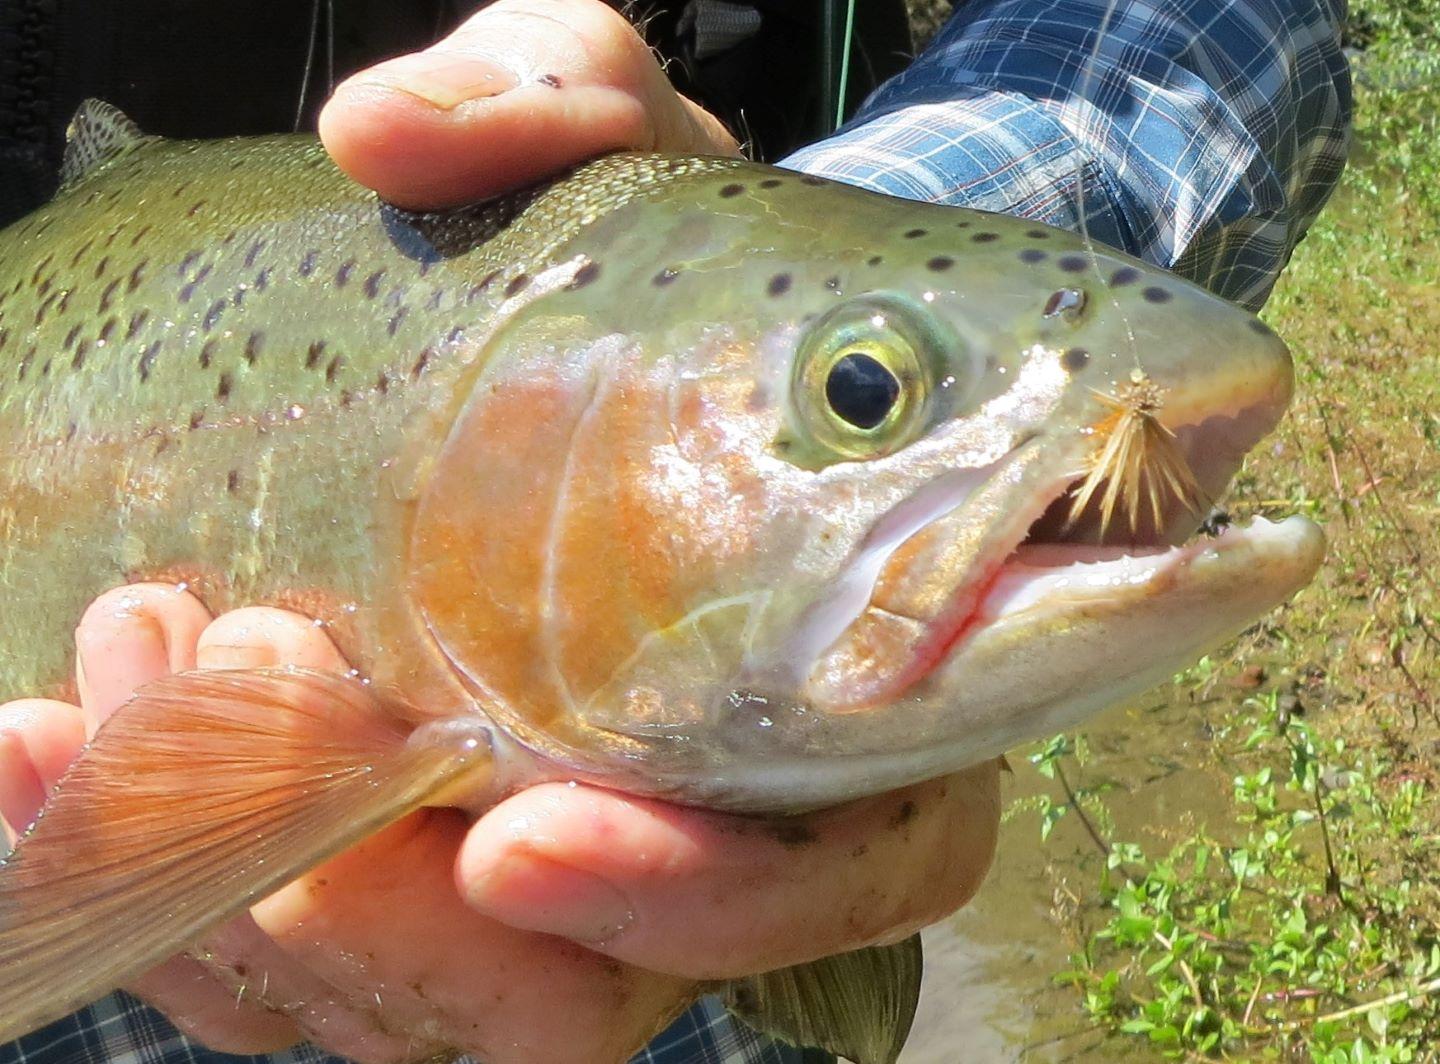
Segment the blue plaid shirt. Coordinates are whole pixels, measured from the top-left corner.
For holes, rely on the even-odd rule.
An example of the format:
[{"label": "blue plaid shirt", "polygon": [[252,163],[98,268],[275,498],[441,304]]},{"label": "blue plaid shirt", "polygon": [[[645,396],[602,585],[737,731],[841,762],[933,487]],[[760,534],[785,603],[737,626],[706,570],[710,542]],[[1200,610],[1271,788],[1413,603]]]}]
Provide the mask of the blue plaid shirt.
[{"label": "blue plaid shirt", "polygon": [[[1118,0],[1112,10],[1109,0],[969,0],[911,68],[879,89],[836,136],[793,155],[784,165],[899,196],[1015,214],[1073,229],[1084,227],[1092,237],[1190,277],[1233,300],[1257,309],[1338,179],[1348,144],[1350,84],[1338,37],[1344,0]],[[0,1064],[217,1064],[222,1060],[263,1064],[314,1064],[336,1060],[309,1047],[260,1058],[223,1057],[190,1044],[157,1014],[124,995],[116,995],[0,1050]],[[771,1044],[731,1021],[713,999],[705,999],[634,1059],[637,1064],[792,1064],[830,1058]]]}]

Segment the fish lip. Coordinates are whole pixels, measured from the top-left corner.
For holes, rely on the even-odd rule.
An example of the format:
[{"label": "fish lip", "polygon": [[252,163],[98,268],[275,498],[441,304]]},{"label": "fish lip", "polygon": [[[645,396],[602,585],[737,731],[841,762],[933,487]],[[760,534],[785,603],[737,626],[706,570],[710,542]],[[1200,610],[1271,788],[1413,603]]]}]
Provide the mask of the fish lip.
[{"label": "fish lip", "polygon": [[[1030,544],[1037,524],[1051,508],[1065,502],[1078,475],[1062,460],[1054,464],[1058,471],[1035,491],[1027,508],[1034,514],[1021,533],[997,544],[964,573],[954,584],[952,602],[970,601],[968,609],[946,610],[928,620],[897,615],[916,624],[917,632],[910,660],[878,683],[858,684],[855,697],[840,705],[830,699],[832,712],[854,712],[889,703],[925,680],[998,619],[986,611],[1011,562]],[[1246,455],[1276,426],[1289,398],[1287,389],[1283,396],[1263,396],[1231,411],[1191,404],[1198,417],[1165,426],[1180,436],[1194,429],[1192,442],[1204,442],[1201,430],[1222,431],[1227,426],[1238,426],[1244,446],[1223,448],[1219,462],[1213,461],[1206,474],[1213,484],[1228,484]],[[1131,557],[1174,555],[1171,560],[1178,564],[1188,557],[1183,551],[1204,552],[1206,540],[1191,540],[1203,523],[1204,514],[1197,513],[1187,523],[1170,529],[1170,542],[1108,544],[1105,549],[1118,550]],[[1052,549],[1084,551],[1091,544],[1039,541]],[[872,598],[867,610],[879,609]],[[1012,458],[1024,448],[1018,447],[1011,451]],[[1212,499],[1220,494],[1218,488],[1210,493]]]}]

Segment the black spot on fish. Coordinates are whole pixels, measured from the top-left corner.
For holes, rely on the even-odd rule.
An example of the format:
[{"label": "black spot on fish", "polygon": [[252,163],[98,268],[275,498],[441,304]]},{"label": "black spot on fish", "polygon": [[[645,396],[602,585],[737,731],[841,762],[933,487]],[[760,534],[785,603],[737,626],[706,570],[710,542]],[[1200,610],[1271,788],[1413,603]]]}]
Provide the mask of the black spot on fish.
[{"label": "black spot on fish", "polygon": [[271,268],[267,267],[261,270],[257,275],[254,284],[255,290],[258,292],[264,292],[268,286],[272,273]]},{"label": "black spot on fish", "polygon": [[1030,264],[1035,264],[1044,261],[1047,257],[1047,253],[1041,249],[1035,248],[1026,248],[1021,251],[1018,256],[1021,261]]},{"label": "black spot on fish", "polygon": [[1030,238],[1039,240],[1048,239],[1050,235],[1047,231],[1039,229],[1031,229],[1026,231],[1025,235]]},{"label": "black spot on fish", "polygon": [[103,256],[97,264],[93,272],[94,279],[98,280],[103,277],[107,270],[110,262],[109,256]]},{"label": "black spot on fish", "polygon": [[133,315],[128,325],[125,340],[132,340],[137,336],[148,320],[150,312],[146,309],[141,309]]},{"label": "black spot on fish", "polygon": [[259,256],[266,246],[266,241],[262,240],[258,240],[252,244],[248,250],[244,260],[244,266],[247,270],[253,268]]},{"label": "black spot on fish", "polygon": [[509,281],[505,287],[504,292],[504,296],[508,298],[512,297],[522,291],[530,282],[529,274],[521,273]]},{"label": "black spot on fish", "polygon": [[446,343],[452,345],[458,343],[460,339],[464,336],[464,328],[458,325],[451,328],[446,337]]},{"label": "black spot on fish", "polygon": [[335,275],[335,284],[339,287],[344,287],[348,282],[356,266],[355,260],[348,260],[340,266]]},{"label": "black spot on fish", "polygon": [[308,277],[312,275],[316,268],[318,257],[318,252],[312,249],[306,252],[299,264],[298,271],[302,277]]},{"label": "black spot on fish", "polygon": [[216,393],[216,398],[223,403],[230,397],[233,385],[231,377],[229,373],[221,373],[217,384]]},{"label": "black spot on fish", "polygon": [[1058,315],[1064,315],[1068,318],[1072,318],[1080,313],[1086,302],[1086,293],[1081,289],[1065,288],[1055,292],[1049,297],[1042,313],[1045,318],[1054,317]]},{"label": "black spot on fish", "polygon": [[781,273],[772,277],[767,284],[767,293],[773,297],[778,297],[789,291],[792,285],[792,276],[787,273]]},{"label": "black spot on fish", "polygon": [[652,279],[652,284],[662,287],[671,284],[679,275],[679,270],[671,267],[666,267],[657,273]]},{"label": "black spot on fish", "polygon": [[833,291],[839,291],[841,282],[839,276],[832,276],[825,279],[824,284],[825,287]]},{"label": "black spot on fish", "polygon": [[778,178],[767,178],[759,181],[759,187],[763,189],[773,189],[783,185],[783,180]]},{"label": "black spot on fish", "polygon": [[161,341],[155,341],[144,350],[137,364],[137,370],[142,383],[148,381],[155,360],[161,348]]},{"label": "black spot on fish", "polygon": [[580,289],[591,283],[598,278],[601,269],[599,263],[591,261],[586,263],[578,269],[567,287],[572,290]]},{"label": "black spot on fish", "polygon": [[441,307],[446,293],[444,289],[436,288],[427,300],[425,307],[426,311],[436,311]]},{"label": "black spot on fish", "polygon": [[972,223],[971,221],[962,219],[955,222],[954,227],[958,229],[965,229],[970,227]]},{"label": "black spot on fish", "polygon": [[823,186],[826,183],[824,179],[811,175],[802,175],[799,180],[802,184],[813,187]]},{"label": "black spot on fish", "polygon": [[208,369],[213,361],[215,351],[218,342],[213,339],[206,341],[199,354],[199,364],[202,369]]},{"label": "black spot on fish", "polygon": [[388,393],[390,380],[387,371],[381,370],[378,375],[376,385],[378,392],[383,395]]},{"label": "black spot on fish", "polygon": [[364,283],[364,291],[367,297],[374,299],[378,296],[381,282],[385,274],[385,270],[380,270],[373,273],[367,277]]},{"label": "black spot on fish", "polygon": [[98,313],[104,314],[109,312],[117,288],[121,282],[117,279],[111,281],[103,291],[98,307]]},{"label": "black spot on fish", "polygon": [[552,88],[559,89],[564,85],[561,76],[551,73],[542,74],[537,80],[538,83]]},{"label": "black spot on fish", "polygon": [[866,260],[867,266],[874,267],[878,266],[884,261],[882,255],[873,255]]},{"label": "black spot on fish", "polygon": [[248,364],[253,365],[257,362],[264,340],[264,332],[257,331],[249,334],[243,356]]},{"label": "black spot on fish", "polygon": [[976,243],[985,243],[992,242],[998,239],[998,233],[987,231],[981,231],[971,235],[970,239]]},{"label": "black spot on fish", "polygon": [[218,322],[227,304],[227,300],[221,299],[215,302],[208,311],[203,320],[203,329],[207,332],[212,331]]},{"label": "black spot on fish", "polygon": [[[70,349],[75,343],[83,326],[77,324],[70,330],[62,344],[62,348]],[[0,350],[3,350],[6,336],[4,332],[0,330]]]},{"label": "black spot on fish", "polygon": [[1068,348],[1062,355],[1062,364],[1067,371],[1074,373],[1084,368],[1090,361],[1089,352],[1083,348]]},{"label": "black spot on fish", "polygon": [[948,256],[937,256],[930,259],[927,263],[927,268],[934,272],[943,272],[947,271],[954,266],[955,260]]},{"label": "black spot on fish", "polygon": [[1140,271],[1133,267],[1125,266],[1113,271],[1108,283],[1113,287],[1119,287],[1132,284],[1139,280],[1141,276]]},{"label": "black spot on fish", "polygon": [[141,286],[149,260],[143,258],[132,270],[129,276],[128,283],[128,292],[133,293]]},{"label": "black spot on fish", "polygon": [[907,239],[914,239],[926,236],[929,231],[923,228],[913,228],[902,234]]},{"label": "black spot on fish", "polygon": [[172,190],[172,198],[179,198],[188,187],[190,187],[191,182],[187,180]]},{"label": "black spot on fish", "polygon": [[192,431],[196,430],[204,424],[204,417],[205,413],[203,407],[192,412],[188,421],[188,429]]},{"label": "black spot on fish", "polygon": [[85,362],[86,357],[90,348],[90,342],[87,340],[82,340],[77,345],[72,358],[72,368],[77,370],[82,368]]},{"label": "black spot on fish", "polygon": [[142,240],[153,230],[153,225],[147,224],[135,233],[131,238],[130,245],[132,248],[137,247]]},{"label": "black spot on fish", "polygon": [[208,201],[201,200],[194,203],[187,211],[187,216],[193,217],[197,214],[206,206]]},{"label": "black spot on fish", "polygon": [[97,345],[103,345],[109,342],[118,325],[117,321],[113,316],[104,322],[97,337]]},{"label": "black spot on fish", "polygon": [[408,314],[408,307],[401,307],[389,320],[387,324],[387,334],[392,337],[396,335],[403,321]]},{"label": "black spot on fish", "polygon": [[342,356],[337,355],[332,358],[327,365],[325,371],[325,378],[327,382],[333,384],[336,380],[343,365],[344,360]]},{"label": "black spot on fish", "polygon": [[311,343],[307,352],[305,363],[305,368],[309,369],[313,369],[318,366],[326,347],[326,341],[319,340]]},{"label": "black spot on fish", "polygon": [[1057,264],[1061,270],[1068,272],[1082,272],[1087,268],[1088,262],[1085,256],[1076,254],[1065,255],[1058,259]]},{"label": "black spot on fish", "polygon": [[413,379],[418,379],[427,369],[434,355],[433,348],[427,347],[421,351],[411,369],[410,374]]},{"label": "black spot on fish", "polygon": [[201,252],[197,250],[192,250],[186,254],[177,268],[177,274],[182,277],[186,276],[189,272],[199,261],[201,257]]},{"label": "black spot on fish", "polygon": [[719,195],[722,198],[732,198],[737,196],[744,192],[744,185],[739,183],[730,183],[720,188]]},{"label": "black spot on fish", "polygon": [[1172,299],[1172,294],[1169,290],[1162,287],[1154,286],[1146,287],[1142,292],[1143,298],[1148,302],[1158,304],[1166,303]]},{"label": "black spot on fish", "polygon": [[238,491],[241,483],[241,476],[239,471],[235,469],[231,469],[227,475],[226,487],[227,493],[233,494]]}]

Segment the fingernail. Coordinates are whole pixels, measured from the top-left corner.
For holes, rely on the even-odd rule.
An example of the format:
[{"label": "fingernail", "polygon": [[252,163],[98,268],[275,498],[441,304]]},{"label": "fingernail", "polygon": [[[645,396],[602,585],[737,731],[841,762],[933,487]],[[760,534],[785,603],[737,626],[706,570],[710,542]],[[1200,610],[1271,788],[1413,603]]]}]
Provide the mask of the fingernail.
[{"label": "fingernail", "polygon": [[515,73],[499,63],[482,57],[450,53],[428,52],[400,58],[383,64],[364,78],[365,82],[400,90],[420,98],[441,110],[451,110],[468,101],[497,96],[516,87],[519,82]]},{"label": "fingernail", "polygon": [[0,731],[0,816],[16,835],[22,834],[34,821],[45,801],[46,794],[22,735],[12,730]]},{"label": "fingernail", "polygon": [[628,898],[613,885],[593,874],[534,855],[507,856],[468,891],[469,903],[489,916],[517,928],[560,936],[594,946],[610,941],[633,924],[636,913]]},{"label": "fingernail", "polygon": [[267,668],[280,664],[275,647],[266,643],[254,644],[230,643],[226,644],[204,644],[198,649],[197,663],[200,668],[222,670]]}]

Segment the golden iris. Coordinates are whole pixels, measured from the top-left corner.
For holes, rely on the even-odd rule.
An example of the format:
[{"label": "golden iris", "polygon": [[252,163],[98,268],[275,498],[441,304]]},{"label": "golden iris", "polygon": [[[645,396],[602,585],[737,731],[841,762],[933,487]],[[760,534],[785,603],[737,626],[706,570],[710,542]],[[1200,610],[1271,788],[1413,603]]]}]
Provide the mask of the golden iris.
[{"label": "golden iris", "polygon": [[914,311],[896,299],[870,295],[837,308],[817,322],[800,345],[791,386],[799,436],[827,452],[829,460],[868,459],[895,452],[916,438],[926,424],[935,360],[932,341]]}]

